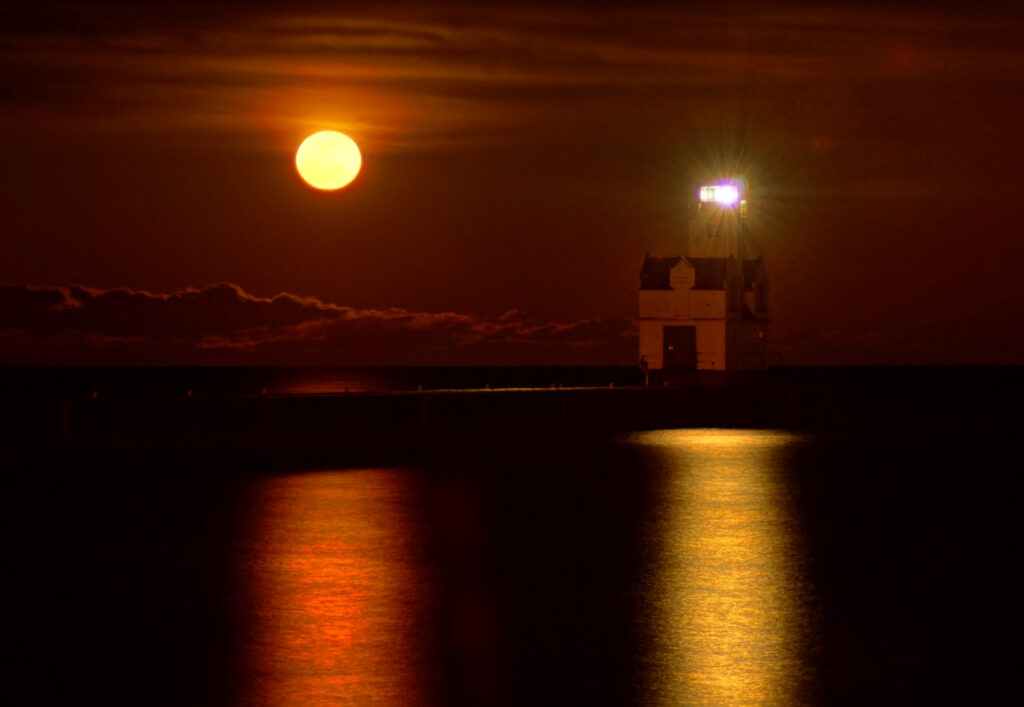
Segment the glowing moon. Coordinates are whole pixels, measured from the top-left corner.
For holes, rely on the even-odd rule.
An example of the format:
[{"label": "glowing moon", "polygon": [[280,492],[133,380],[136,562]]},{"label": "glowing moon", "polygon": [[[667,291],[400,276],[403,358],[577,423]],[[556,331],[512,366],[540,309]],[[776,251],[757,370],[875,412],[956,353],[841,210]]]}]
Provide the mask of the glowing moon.
[{"label": "glowing moon", "polygon": [[333,131],[321,131],[311,135],[302,142],[296,153],[295,161],[297,170],[302,179],[315,188],[323,190],[336,190],[348,185],[357,175],[361,167],[362,158],[358,147],[352,139],[341,133]]}]

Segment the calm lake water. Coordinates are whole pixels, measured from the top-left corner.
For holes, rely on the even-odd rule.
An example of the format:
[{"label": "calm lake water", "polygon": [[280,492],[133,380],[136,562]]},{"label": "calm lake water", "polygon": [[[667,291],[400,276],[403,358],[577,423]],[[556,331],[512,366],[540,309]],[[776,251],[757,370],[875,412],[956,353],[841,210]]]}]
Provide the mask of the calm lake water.
[{"label": "calm lake water", "polygon": [[24,466],[6,470],[3,500],[4,703],[327,705],[332,704],[904,704],[984,700],[1014,682],[1016,597],[1010,579],[1019,551],[1011,441],[924,431],[848,437],[751,430],[662,430],[612,440],[466,441],[414,467],[353,469],[182,468],[167,464],[94,470]]}]

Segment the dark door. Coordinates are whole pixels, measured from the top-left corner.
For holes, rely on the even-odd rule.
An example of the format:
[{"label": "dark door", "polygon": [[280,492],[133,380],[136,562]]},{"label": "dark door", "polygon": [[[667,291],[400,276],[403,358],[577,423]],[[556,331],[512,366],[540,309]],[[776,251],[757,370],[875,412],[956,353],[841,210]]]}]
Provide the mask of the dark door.
[{"label": "dark door", "polygon": [[697,364],[696,331],[696,326],[665,326],[663,330],[663,344],[664,368],[687,369],[696,369]]}]

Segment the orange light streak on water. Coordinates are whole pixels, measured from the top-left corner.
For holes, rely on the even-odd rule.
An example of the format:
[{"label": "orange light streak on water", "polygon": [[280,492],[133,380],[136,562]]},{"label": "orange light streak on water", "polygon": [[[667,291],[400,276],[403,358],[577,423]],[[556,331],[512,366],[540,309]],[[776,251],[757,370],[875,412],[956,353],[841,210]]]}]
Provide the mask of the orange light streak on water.
[{"label": "orange light streak on water", "polygon": [[252,563],[258,630],[252,645],[252,687],[249,703],[269,705],[420,704],[429,702],[422,664],[421,621],[431,594],[423,584],[416,545],[417,531],[407,511],[410,491],[407,475],[392,469],[318,472],[271,479],[262,484],[257,536]]},{"label": "orange light streak on water", "polygon": [[793,547],[794,530],[780,497],[782,487],[777,477],[782,466],[774,461],[774,454],[798,438],[782,432],[698,430],[639,433],[632,441],[655,449],[662,457],[668,479],[662,506],[656,510],[657,533],[664,542],[659,553],[652,626],[653,644],[647,657],[648,677],[662,704],[781,705],[797,702],[801,677],[800,646],[805,618]]}]

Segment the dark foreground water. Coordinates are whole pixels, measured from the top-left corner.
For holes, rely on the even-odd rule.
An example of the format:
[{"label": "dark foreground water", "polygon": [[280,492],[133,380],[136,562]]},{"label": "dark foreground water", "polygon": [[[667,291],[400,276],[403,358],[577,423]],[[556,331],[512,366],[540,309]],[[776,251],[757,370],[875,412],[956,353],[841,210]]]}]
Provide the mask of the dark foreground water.
[{"label": "dark foreground water", "polygon": [[881,704],[983,703],[1016,682],[1019,600],[1011,571],[1019,561],[1016,444],[1010,439],[949,431],[813,436],[778,431],[664,430],[611,441],[495,440],[452,445],[416,467],[328,469],[183,468],[156,462],[142,467],[74,468],[5,467],[2,513],[3,696],[4,704],[457,704]]}]

